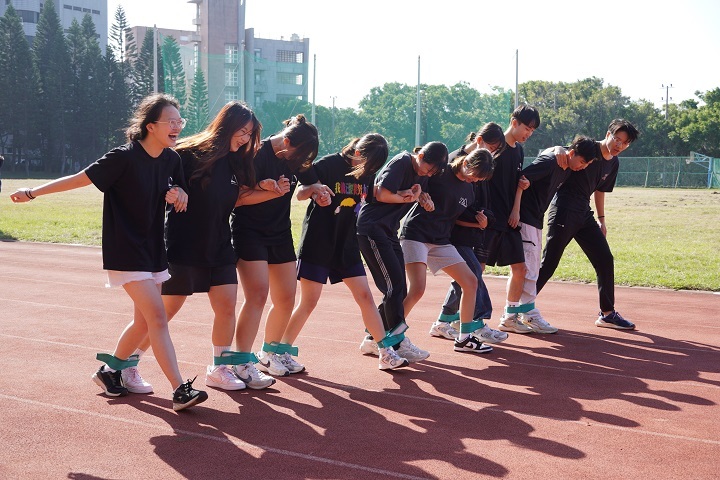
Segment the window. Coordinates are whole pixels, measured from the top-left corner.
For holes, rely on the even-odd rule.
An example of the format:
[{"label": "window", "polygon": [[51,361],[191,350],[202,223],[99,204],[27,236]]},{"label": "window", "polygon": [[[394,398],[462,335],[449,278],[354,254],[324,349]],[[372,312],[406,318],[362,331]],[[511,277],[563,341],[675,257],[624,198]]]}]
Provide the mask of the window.
[{"label": "window", "polygon": [[278,50],[276,54],[276,61],[286,63],[303,63],[303,53],[299,52],[283,50]]},{"label": "window", "polygon": [[258,95],[256,95],[255,98],[254,106],[257,107],[261,105],[262,103],[262,96]]},{"label": "window", "polygon": [[70,5],[65,4],[63,5],[64,9],[72,10],[72,6]]},{"label": "window", "polygon": [[238,45],[226,44],[225,47],[225,63],[238,64]]},{"label": "window", "polygon": [[82,8],[78,6],[73,6],[73,10],[76,11],[80,11],[81,13],[82,9]]},{"label": "window", "polygon": [[89,8],[82,8],[82,11],[86,13],[90,13],[91,11],[91,9]]},{"label": "window", "polygon": [[39,13],[34,11],[26,10],[15,10],[20,17],[23,23],[38,23],[39,17]]},{"label": "window", "polygon": [[290,85],[302,85],[302,75],[293,73],[281,72],[277,72],[277,81],[279,84]]},{"label": "window", "polygon": [[225,91],[225,103],[236,100],[238,100],[238,93],[236,89],[226,88]]},{"label": "window", "polygon": [[256,48],[255,50],[254,48],[254,56],[257,58],[262,58],[262,50],[260,48]]},{"label": "window", "polygon": [[233,68],[227,68],[225,71],[225,86],[232,87],[238,87],[238,73],[237,69]]},{"label": "window", "polygon": [[100,15],[100,11],[98,10],[93,9],[92,12],[93,14]]}]

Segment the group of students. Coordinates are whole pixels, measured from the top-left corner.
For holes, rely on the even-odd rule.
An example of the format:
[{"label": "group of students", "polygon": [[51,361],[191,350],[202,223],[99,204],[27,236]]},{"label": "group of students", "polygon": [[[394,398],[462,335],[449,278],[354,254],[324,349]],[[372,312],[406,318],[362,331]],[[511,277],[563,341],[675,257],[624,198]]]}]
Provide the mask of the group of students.
[{"label": "group of students", "polygon": [[[128,143],[114,149],[80,172],[36,187],[19,189],[10,196],[15,203],[92,184],[103,192],[102,252],[108,287],[122,286],[134,303],[134,318],[123,330],[112,354],[97,353],[102,364],[91,379],[110,397],[154,391],[139,373],[138,363],[149,346],[173,389],[173,409],[180,410],[205,401],[208,394],[182,378],[167,325],[192,293],[207,292],[214,315],[212,330],[212,363],[206,368],[205,385],[226,390],[263,389],[275,383],[275,377],[302,372],[295,340],[318,302],[324,283],[346,283],[359,307],[366,332],[359,350],[379,357],[379,369],[391,371],[430,356],[407,338],[406,317],[423,295],[427,268],[444,271],[454,279],[438,320],[431,325],[430,335],[454,339],[454,350],[487,353],[510,332],[555,332],[534,307],[535,295],[552,275],[566,245],[575,237],[597,270],[601,310],[597,325],[618,328],[635,328],[614,310],[612,257],[605,236],[603,192],[611,191],[617,174],[617,155],[637,138],[637,130],[625,120],[613,121],[603,142],[580,136],[569,147],[546,150],[524,171],[522,144],[541,123],[536,109],[523,104],[515,110],[506,132],[492,122],[470,135],[465,145],[450,154],[442,142],[432,142],[389,159],[386,139],[374,132],[352,140],[339,152],[316,160],[319,142],[317,129],[300,114],[285,121],[283,130],[262,140],[262,126],[250,108],[240,102],[227,103],[203,132],[179,140],[185,122],[174,97],[158,93],[142,100],[126,132]],[[485,264],[511,265],[506,306],[497,331],[488,326],[493,307],[481,276]],[[290,222],[291,197],[297,188],[297,199],[309,201],[296,256]],[[271,300],[261,350],[252,352],[268,296]],[[546,249],[540,265],[542,220],[553,196]],[[366,277],[363,258],[383,299],[377,307]],[[236,320],[237,283],[242,285],[244,300]],[[600,224],[596,224],[588,202],[593,191]],[[294,306],[298,279],[301,300]]]}]

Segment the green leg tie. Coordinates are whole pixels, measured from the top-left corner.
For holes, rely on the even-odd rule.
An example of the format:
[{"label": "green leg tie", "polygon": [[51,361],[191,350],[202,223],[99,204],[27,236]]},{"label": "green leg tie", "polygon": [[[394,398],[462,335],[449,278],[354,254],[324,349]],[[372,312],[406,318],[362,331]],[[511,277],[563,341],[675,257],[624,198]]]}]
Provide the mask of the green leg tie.
[{"label": "green leg tie", "polygon": [[458,312],[454,314],[440,314],[440,315],[438,319],[439,322],[447,323],[451,323],[455,321],[458,321],[460,318],[459,312]]},{"label": "green leg tie", "polygon": [[524,304],[514,307],[509,306],[505,307],[506,312],[511,314],[518,313],[526,313],[531,310],[533,310],[535,307],[534,301],[533,303]]},{"label": "green leg tie", "polygon": [[298,347],[290,345],[290,344],[283,343],[279,343],[277,347],[276,353],[281,354],[286,353],[290,353],[290,355],[295,356],[299,355],[298,354]]},{"label": "green leg tie", "polygon": [[121,370],[132,367],[137,367],[139,360],[139,355],[132,355],[126,360],[122,360],[118,358],[113,355],[104,353],[96,353],[96,359],[100,361],[105,363],[109,367],[114,370]]},{"label": "green leg tie", "polygon": [[404,332],[396,335],[392,335],[388,334],[382,341],[378,342],[378,345],[384,348],[389,348],[394,346],[402,342],[405,337]]},{"label": "green leg tie", "polygon": [[280,345],[278,342],[274,342],[268,343],[264,342],[262,348],[263,351],[270,353],[278,353],[278,349]]},{"label": "green leg tie", "polygon": [[220,357],[216,356],[214,358],[214,365],[239,365],[249,363],[257,363],[258,360],[255,354],[250,352],[223,351]]},{"label": "green leg tie", "polygon": [[486,319],[476,318],[478,319],[473,319],[473,322],[475,322],[479,324],[481,326],[478,328],[482,328],[486,325],[485,320]]},{"label": "green leg tie", "polygon": [[461,323],[460,326],[460,332],[463,333],[472,333],[477,330],[483,327],[484,325],[482,321],[478,321],[474,320],[473,321],[466,323]]}]

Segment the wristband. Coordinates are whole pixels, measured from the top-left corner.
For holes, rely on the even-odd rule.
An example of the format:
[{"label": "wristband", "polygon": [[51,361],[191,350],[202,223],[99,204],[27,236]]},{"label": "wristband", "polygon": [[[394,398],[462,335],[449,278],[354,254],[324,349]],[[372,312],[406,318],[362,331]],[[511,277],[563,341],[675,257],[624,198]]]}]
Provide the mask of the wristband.
[{"label": "wristband", "polygon": [[33,194],[32,196],[32,188],[27,188],[23,191],[30,200],[34,200],[36,198]]},{"label": "wristband", "polygon": [[598,219],[605,218],[604,214],[603,216],[599,216],[597,217]]}]

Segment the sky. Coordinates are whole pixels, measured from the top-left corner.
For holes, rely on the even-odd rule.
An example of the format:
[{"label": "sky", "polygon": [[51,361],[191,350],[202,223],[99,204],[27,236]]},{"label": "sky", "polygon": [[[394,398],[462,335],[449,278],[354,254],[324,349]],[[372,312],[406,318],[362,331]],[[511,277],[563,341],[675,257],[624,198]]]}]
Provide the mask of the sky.
[{"label": "sky", "polygon": [[[255,28],[255,38],[288,39],[293,33],[310,40],[309,101],[313,101],[313,81],[316,105],[357,108],[359,101],[373,89],[391,81],[416,86],[420,59],[420,83],[452,85],[462,81],[483,93],[491,93],[493,85],[515,91],[516,69],[519,83],[534,80],[570,83],[590,77],[602,78],[606,84],[619,87],[624,95],[636,100],[645,99],[664,109],[666,92],[672,104],[697,97],[693,94],[720,87],[720,0],[685,0],[671,4],[654,0],[599,1],[595,0],[477,0],[444,0],[437,2],[421,0],[242,0],[246,2],[246,28]],[[108,0],[108,25],[112,25],[116,6],[123,5],[129,24],[191,30],[196,6],[183,0]]]}]

